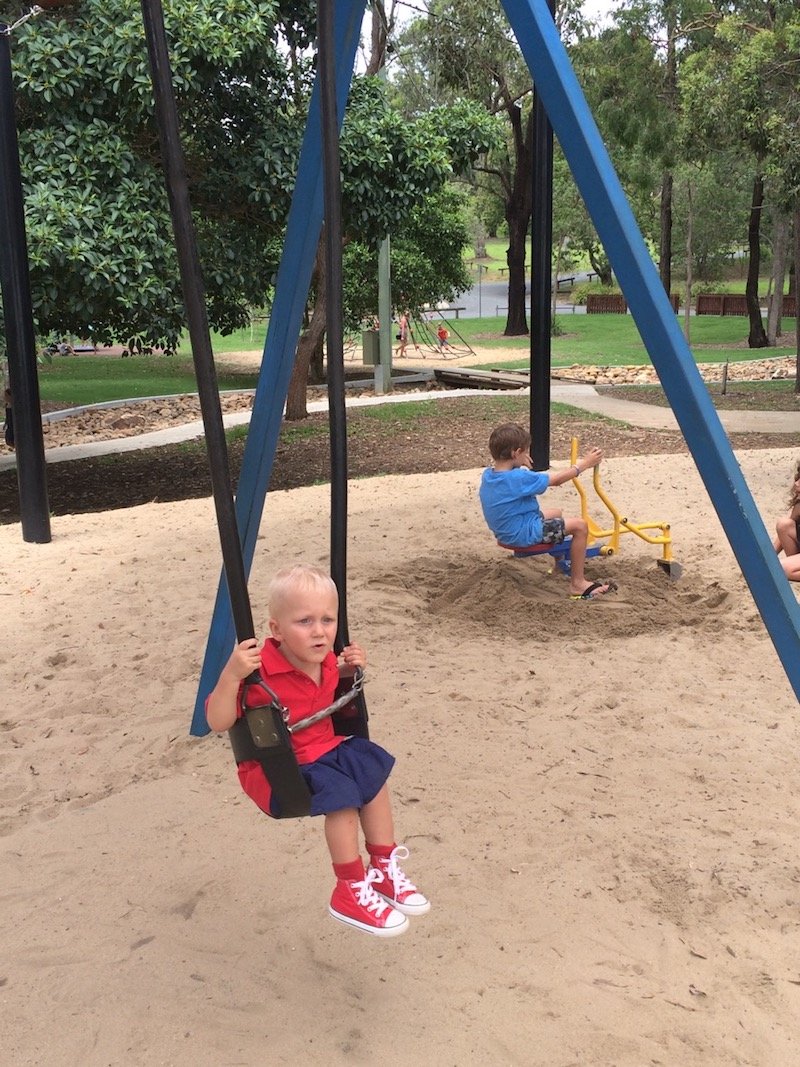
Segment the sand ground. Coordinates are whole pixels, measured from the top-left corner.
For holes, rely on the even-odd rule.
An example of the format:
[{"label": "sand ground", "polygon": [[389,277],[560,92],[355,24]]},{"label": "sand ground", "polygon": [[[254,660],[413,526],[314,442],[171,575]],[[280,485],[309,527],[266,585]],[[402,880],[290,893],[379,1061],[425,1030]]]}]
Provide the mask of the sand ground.
[{"label": "sand ground", "polygon": [[[369,650],[368,695],[372,735],[399,758],[392,782],[399,838],[412,850],[407,870],[434,903],[403,938],[384,943],[338,926],[326,915],[331,878],[319,820],[268,821],[240,791],[226,738],[192,739],[187,733],[218,575],[219,551],[212,504],[203,500],[56,519],[51,545],[25,545],[18,526],[0,527],[0,650],[6,699],[0,727],[1,867],[0,1048],[8,1065],[410,1064],[614,1067],[738,1064],[785,1067],[800,1063],[800,891],[797,703],[690,459],[636,457],[609,462],[603,485],[633,518],[670,520],[685,577],[673,583],[655,566],[655,550],[631,539],[616,558],[590,566],[620,583],[617,595],[594,605],[568,602],[564,579],[540,560],[516,561],[499,552],[483,526],[475,499],[478,471],[357,481],[350,489],[349,628]],[[264,578],[296,557],[327,562],[329,491],[323,486],[275,494],[268,500],[251,588],[257,626],[264,625]],[[765,521],[781,511],[796,451],[789,449],[738,454]],[[551,499],[574,511],[575,497],[565,486]]]}]

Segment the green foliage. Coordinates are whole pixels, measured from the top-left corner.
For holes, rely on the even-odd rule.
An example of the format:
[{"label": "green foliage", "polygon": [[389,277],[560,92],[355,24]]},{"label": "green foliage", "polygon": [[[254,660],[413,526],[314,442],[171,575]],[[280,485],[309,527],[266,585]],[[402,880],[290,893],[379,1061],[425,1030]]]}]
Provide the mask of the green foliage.
[{"label": "green foliage", "polygon": [[377,78],[356,78],[353,83],[342,132],[340,148],[343,180],[343,208],[346,233],[369,243],[376,243],[387,234],[403,228],[407,217],[424,199],[437,193],[447,179],[455,174],[462,174],[498,139],[497,123],[481,109],[465,101],[446,109],[438,108],[413,120],[406,119],[388,100],[385,82]]},{"label": "green foliage", "polygon": [[[108,342],[139,334],[150,345],[173,347],[182,328],[183,310],[152,111],[152,96],[140,6],[135,0],[84,0],[74,6],[27,23],[15,37],[14,67],[35,315],[39,332],[70,332]],[[224,330],[246,322],[248,305],[262,303],[275,267],[274,252],[286,212],[301,127],[292,103],[307,74],[301,67],[289,72],[277,42],[281,34],[300,44],[309,37],[296,20],[297,5],[251,0],[168,2],[165,12],[173,72],[212,325]]]},{"label": "green foliage", "polygon": [[[403,224],[391,238],[391,262],[392,288],[397,305],[416,309],[442,301],[453,302],[459,293],[469,288],[471,281],[462,254],[469,241],[469,230],[463,194],[451,185],[445,185],[435,193],[422,200],[408,212]],[[377,280],[378,274],[377,247],[359,242],[351,242],[344,250],[344,301],[346,326],[353,329],[373,315],[378,307]]]},{"label": "green foliage", "polygon": [[728,14],[714,24],[714,31],[705,48],[698,51],[686,61],[683,91],[686,114],[693,117],[685,132],[687,141],[699,155],[714,153],[723,144],[738,150],[744,147],[771,175],[784,196],[791,196],[798,186],[800,171],[800,139],[797,132],[800,113],[797,89],[797,69],[800,62],[800,11],[795,4],[755,4],[746,12]]},{"label": "green foliage", "polygon": [[700,294],[725,294],[731,291],[729,286],[720,281],[700,280],[692,285],[692,298],[695,299]]},{"label": "green foliage", "polygon": [[609,286],[596,282],[582,282],[574,286],[571,293],[571,302],[581,306],[585,305],[588,295],[594,295],[619,294],[620,290],[618,286],[613,285]]},{"label": "green foliage", "polygon": [[473,104],[464,101],[446,109],[435,109],[410,121],[389,102],[385,82],[374,77],[354,80],[341,138],[344,225],[347,239],[344,255],[344,301],[346,326],[353,329],[377,311],[377,248],[388,232],[392,243],[392,286],[397,304],[412,307],[452,299],[471,284],[462,258],[469,236],[464,199],[447,181],[455,174],[463,172],[497,140],[497,122]]},{"label": "green foliage", "polygon": [[709,280],[722,277],[730,262],[731,253],[740,246],[747,231],[747,209],[753,177],[737,154],[720,151],[702,163],[682,165],[676,170],[673,197],[676,261],[685,265],[686,235],[690,209],[688,197],[691,193],[691,209],[693,272],[696,277]]}]

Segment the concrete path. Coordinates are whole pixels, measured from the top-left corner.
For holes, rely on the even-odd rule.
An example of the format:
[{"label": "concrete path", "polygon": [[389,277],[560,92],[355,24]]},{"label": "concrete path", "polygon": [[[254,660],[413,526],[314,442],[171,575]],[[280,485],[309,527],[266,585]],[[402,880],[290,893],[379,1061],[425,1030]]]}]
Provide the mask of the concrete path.
[{"label": "concrete path", "polygon": [[[591,412],[647,429],[679,430],[678,424],[671,409],[619,399],[600,393],[591,385],[553,382],[551,388],[551,399]],[[150,432],[138,436],[84,443],[47,450],[45,456],[47,463],[54,463],[156,447],[193,439],[203,435],[203,423],[199,420],[188,424]],[[722,411],[719,415],[726,432],[800,434],[800,412]],[[454,389],[445,393],[405,393],[379,397],[352,397],[347,400],[348,408],[373,405],[377,403],[398,403],[434,399],[443,401],[455,397],[526,395],[528,390],[503,391],[497,390]],[[250,411],[224,415],[224,425],[228,427],[249,423]],[[0,471],[16,467],[16,456],[9,454],[0,457]],[[309,411],[327,411],[327,401],[309,402]],[[787,439],[787,446],[796,443]]]},{"label": "concrete path", "polygon": [[[600,394],[593,386],[577,384],[573,385],[554,383],[551,388],[551,398],[580,408],[587,411],[632,424],[640,428],[678,430],[679,426],[671,409],[617,398],[607,393]],[[773,433],[800,434],[800,412],[766,412],[762,411],[726,410],[718,413],[723,426],[727,433]]]}]

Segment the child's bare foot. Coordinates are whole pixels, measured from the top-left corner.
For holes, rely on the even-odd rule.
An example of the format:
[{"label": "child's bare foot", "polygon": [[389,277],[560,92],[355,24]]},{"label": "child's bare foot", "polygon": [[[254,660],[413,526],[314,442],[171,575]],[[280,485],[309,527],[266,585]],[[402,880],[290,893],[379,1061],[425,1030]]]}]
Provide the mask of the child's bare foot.
[{"label": "child's bare foot", "polygon": [[572,589],[570,595],[570,599],[575,600],[593,600],[612,592],[616,591],[617,587],[613,581],[604,579],[585,583],[583,589]]}]

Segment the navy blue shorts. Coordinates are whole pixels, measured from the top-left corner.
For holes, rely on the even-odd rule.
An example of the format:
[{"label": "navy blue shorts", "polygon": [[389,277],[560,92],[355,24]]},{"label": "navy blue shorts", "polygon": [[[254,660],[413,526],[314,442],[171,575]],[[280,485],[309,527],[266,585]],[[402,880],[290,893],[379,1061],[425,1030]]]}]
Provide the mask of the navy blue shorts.
[{"label": "navy blue shorts", "polygon": [[311,815],[319,815],[347,808],[360,809],[375,798],[387,780],[395,762],[395,758],[374,742],[357,737],[352,737],[341,743],[331,751],[310,764],[300,766],[300,770],[307,783],[312,796]]}]

